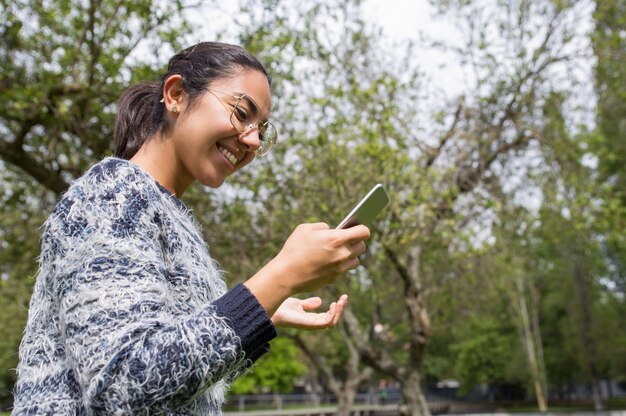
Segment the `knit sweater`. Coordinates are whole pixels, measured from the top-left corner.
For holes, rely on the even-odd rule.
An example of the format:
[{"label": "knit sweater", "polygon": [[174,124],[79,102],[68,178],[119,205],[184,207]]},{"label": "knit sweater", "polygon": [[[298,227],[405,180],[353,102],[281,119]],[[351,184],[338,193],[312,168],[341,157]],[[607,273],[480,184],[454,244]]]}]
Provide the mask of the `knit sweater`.
[{"label": "knit sweater", "polygon": [[220,415],[226,385],[269,349],[268,341],[277,335],[270,319],[254,296],[241,284],[228,291],[218,266],[211,258],[196,221],[185,205],[136,165],[122,159],[108,158],[93,167],[70,187],[46,222],[43,233],[39,272],[30,305],[28,322],[21,345],[13,415],[90,415],[103,414],[126,415]]}]

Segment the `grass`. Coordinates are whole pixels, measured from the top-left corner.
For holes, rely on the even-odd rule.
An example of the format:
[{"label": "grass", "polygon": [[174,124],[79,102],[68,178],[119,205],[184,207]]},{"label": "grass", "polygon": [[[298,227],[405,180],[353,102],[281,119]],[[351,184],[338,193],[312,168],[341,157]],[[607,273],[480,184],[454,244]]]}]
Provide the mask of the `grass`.
[{"label": "grass", "polygon": [[[311,403],[301,404],[288,403],[282,405],[282,410],[295,409],[304,409],[316,407],[319,408],[331,407],[335,405],[327,404],[321,404],[317,406]],[[251,404],[249,405],[245,405],[245,411],[252,411],[254,410],[259,411],[270,410],[274,410],[277,408],[273,405],[269,404]],[[222,410],[225,411],[238,411],[238,406],[234,405],[230,405],[228,406],[224,406]],[[1,414],[0,414],[0,416],[5,416]]]},{"label": "grass", "polygon": [[[564,403],[556,402],[552,404],[548,403],[548,411],[553,413],[579,411],[595,411],[594,406],[592,401],[582,401],[584,402]],[[532,406],[525,404],[519,404],[521,405],[498,406],[497,411],[502,411],[514,413],[532,413],[539,412],[539,410],[536,406]],[[604,400],[605,410],[626,410],[626,398],[620,398],[618,399]]]},{"label": "grass", "polygon": [[[566,405],[559,403],[555,403],[554,406],[549,406],[548,411],[552,413],[580,411],[592,411],[594,410],[592,402],[582,402]],[[503,406],[493,410],[496,411],[501,411],[513,413],[539,413],[537,406],[520,405]],[[606,400],[605,403],[606,410],[626,410],[626,398],[616,399]],[[246,406],[246,410],[250,410],[254,409],[259,410],[263,408],[267,410],[268,406]],[[286,405],[282,408],[297,408],[303,406],[291,405]],[[10,416],[10,412],[0,412],[0,416]]]}]

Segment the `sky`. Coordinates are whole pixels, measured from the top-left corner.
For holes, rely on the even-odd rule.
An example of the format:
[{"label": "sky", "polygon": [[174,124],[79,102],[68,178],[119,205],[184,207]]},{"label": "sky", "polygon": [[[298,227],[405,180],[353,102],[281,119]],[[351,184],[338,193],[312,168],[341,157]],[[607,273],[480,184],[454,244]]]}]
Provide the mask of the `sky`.
[{"label": "sky", "polygon": [[[387,34],[395,40],[401,40],[417,36],[419,27],[426,29],[432,28],[434,24],[430,16],[433,10],[432,6],[425,0],[366,0],[363,5],[365,17],[382,26]],[[201,18],[207,14],[228,18],[236,13],[238,8],[237,1],[231,2],[222,2],[217,10],[213,5],[210,10],[206,10],[198,14],[194,12],[195,16]],[[211,32],[212,28],[208,26],[207,31]]]},{"label": "sky", "polygon": [[[427,0],[365,0],[362,7],[364,17],[377,26],[381,27],[387,39],[393,42],[399,49],[408,39],[417,40],[420,34],[430,37],[436,37],[440,40],[452,40],[456,29],[450,25],[434,18],[434,9]],[[223,36],[223,40],[229,42],[237,42],[234,19],[244,17],[238,16],[239,4],[242,0],[222,2],[218,6],[212,5],[199,10],[194,8],[187,16],[200,30],[196,31],[194,35],[198,39],[191,39],[192,43],[202,40],[215,39],[218,33]],[[436,74],[435,83],[445,95],[450,96],[458,95],[460,88],[455,88],[463,76],[461,70],[448,67],[445,72],[440,69],[442,61],[450,62],[449,58],[438,52],[420,49],[420,68],[427,73]]]},{"label": "sky", "polygon": [[415,38],[418,34],[419,30],[425,30],[432,29],[434,24],[431,15],[433,10],[426,0],[367,0],[363,7],[366,18],[367,17],[377,24],[382,26],[387,35],[394,39],[399,41],[410,38]]},{"label": "sky", "polygon": [[[382,27],[386,34],[395,40],[402,40],[417,36],[419,29],[432,29],[435,24],[430,17],[433,9],[426,0],[366,0],[363,5],[364,16]],[[203,10],[194,9],[189,15],[190,19],[202,23],[200,27],[204,26],[205,30],[197,35],[200,37],[213,38],[216,31],[221,31],[224,20],[231,20],[237,13],[239,1],[221,2],[219,7],[212,6]],[[218,26],[209,24],[216,18],[221,22]]]},{"label": "sky", "polygon": [[[381,27],[388,38],[394,42],[400,47],[405,41],[412,40],[425,39],[442,41],[452,43],[460,39],[460,33],[448,22],[436,18],[433,6],[426,0],[365,0],[363,7],[364,16],[376,25]],[[432,77],[432,85],[448,97],[453,97],[462,94],[463,74],[460,66],[449,65],[451,61],[458,59],[440,51],[420,48],[419,52],[420,66],[421,70]],[[447,63],[445,72],[441,70],[443,63]]]}]

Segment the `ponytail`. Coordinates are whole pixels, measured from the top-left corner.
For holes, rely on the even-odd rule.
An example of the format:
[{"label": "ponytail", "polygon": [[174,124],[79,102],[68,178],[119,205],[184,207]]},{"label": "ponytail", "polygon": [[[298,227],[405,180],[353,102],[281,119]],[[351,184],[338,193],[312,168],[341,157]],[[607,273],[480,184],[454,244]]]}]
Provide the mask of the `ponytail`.
[{"label": "ponytail", "polygon": [[129,159],[133,157],[145,141],[166,125],[167,120],[164,116],[164,105],[159,102],[161,98],[161,82],[144,82],[127,89],[119,99],[114,134],[115,156],[124,159]]}]

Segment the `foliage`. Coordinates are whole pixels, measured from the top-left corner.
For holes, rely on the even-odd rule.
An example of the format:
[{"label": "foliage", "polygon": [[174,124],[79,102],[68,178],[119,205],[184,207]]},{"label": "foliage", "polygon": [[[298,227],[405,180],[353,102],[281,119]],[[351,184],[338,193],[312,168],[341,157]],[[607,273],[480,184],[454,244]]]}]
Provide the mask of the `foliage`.
[{"label": "foliage", "polygon": [[30,175],[43,186],[57,194],[63,192],[71,179],[76,177],[95,161],[111,153],[115,102],[129,82],[148,78],[158,78],[153,62],[140,62],[132,56],[140,42],[144,48],[164,49],[164,45],[171,43],[189,28],[176,17],[183,7],[179,1],[163,3],[146,0],[135,2],[106,1],[102,2],[85,2],[66,0],[50,2],[9,1],[3,0],[0,5],[4,17],[0,23],[2,41],[0,45],[1,97],[4,104],[0,112],[0,155],[9,167]]},{"label": "foliage", "polygon": [[597,113],[597,130],[588,136],[589,147],[598,159],[598,184],[609,189],[613,196],[612,203],[606,205],[611,214],[608,218],[615,223],[612,232],[606,235],[606,250],[611,263],[612,277],[622,293],[626,293],[626,237],[622,231],[626,222],[626,139],[626,68],[626,39],[623,34],[626,23],[626,6],[623,1],[615,0],[597,1],[594,13],[595,28],[592,35],[593,47],[596,58],[595,76],[596,92],[598,98]]},{"label": "foliage", "polygon": [[504,382],[509,382],[513,379],[521,380],[524,374],[518,374],[513,378],[509,369],[515,362],[515,352],[519,350],[516,346],[515,332],[503,322],[499,322],[493,317],[489,318],[480,317],[467,320],[466,329],[467,333],[459,337],[460,341],[453,346],[452,350],[456,357],[455,368],[455,373],[461,382],[461,393],[468,393],[475,385],[498,384]]},{"label": "foliage", "polygon": [[155,62],[143,61],[136,55],[139,44],[144,50],[165,51],[180,47],[175,41],[190,28],[178,18],[182,5],[179,1],[166,3],[144,0],[138,2],[118,1],[80,1],[62,0],[53,2],[0,0],[0,11],[3,17],[0,23],[0,140],[0,283],[0,306],[4,312],[0,335],[0,401],[10,403],[17,362],[17,349],[26,320],[30,295],[34,282],[41,226],[59,194],[63,192],[70,182],[101,157],[111,154],[115,104],[122,91],[131,82],[148,78],[158,78],[158,64],[171,53],[155,53]]},{"label": "foliage", "polygon": [[284,337],[280,337],[273,342],[271,347],[272,353],[264,356],[255,364],[252,370],[244,376],[237,379],[230,389],[231,394],[252,394],[267,393],[271,392],[276,393],[288,393],[292,391],[296,380],[306,372],[306,368],[299,358],[298,349],[289,338]]},{"label": "foliage", "polygon": [[3,312],[2,326],[0,324],[0,405],[11,403],[11,392],[15,377],[15,369],[18,361],[17,352],[26,320],[27,310],[36,271],[36,261],[39,251],[39,231],[44,219],[44,214],[50,207],[52,202],[47,191],[41,192],[34,181],[15,175],[11,170],[0,170],[0,204],[7,209],[0,210],[0,307]]},{"label": "foliage", "polygon": [[597,61],[595,70],[596,88],[598,96],[598,129],[600,134],[594,144],[600,160],[599,169],[605,179],[613,178],[614,190],[620,197],[623,203],[626,203],[626,176],[624,166],[626,166],[626,144],[623,140],[626,136],[626,73],[626,39],[623,33],[626,26],[626,4],[619,0],[597,1],[594,13],[595,30],[592,36],[593,46]]},{"label": "foliage", "polygon": [[[461,43],[444,48],[459,58],[466,88],[443,99],[416,59],[427,47],[421,43],[393,45],[361,15],[362,1],[321,0],[311,3],[286,0],[245,1],[240,14],[240,42],[266,62],[273,77],[273,122],[279,126],[280,142],[267,158],[255,161],[217,191],[194,187],[184,197],[202,223],[211,252],[224,268],[230,285],[245,280],[276,254],[292,229],[301,222],[323,221],[333,225],[375,182],[384,182],[393,202],[374,227],[361,268],[322,294],[327,302],[345,292],[351,297],[342,328],[300,337],[317,353],[318,367],[330,369],[329,382],[355,389],[372,368],[381,376],[402,382],[414,414],[428,412],[420,404],[420,380],[433,384],[440,378],[459,378],[467,390],[475,383],[533,384],[518,305],[523,298],[538,321],[536,332],[549,384],[555,388],[572,381],[590,382],[596,378],[625,378],[625,246],[624,160],[623,1],[597,1],[592,49],[596,55],[597,127],[585,124],[585,115],[571,102],[595,100],[572,95],[582,89],[580,36],[577,23],[587,2],[538,0],[515,2],[459,0],[434,1],[442,19],[460,30]],[[124,87],[137,80],[158,78],[158,67],[190,29],[179,16],[183,3],[133,2],[1,2],[0,42],[0,111],[1,201],[0,302],[7,318],[0,329],[2,369],[14,367],[37,255],[39,228],[58,194],[91,163],[110,152],[115,103]],[[287,391],[304,369],[290,340],[274,340],[271,353],[234,385],[233,392]],[[0,377],[4,393],[10,388],[15,373],[7,369]],[[447,46],[435,38],[434,47]]]},{"label": "foliage", "polygon": [[[471,288],[466,294],[458,289],[468,274],[461,266],[476,255],[474,248],[482,227],[489,228],[509,201],[498,199],[509,185],[506,180],[537,146],[555,147],[561,144],[541,133],[560,121],[545,111],[567,91],[568,80],[558,76],[559,69],[575,65],[578,51],[567,47],[576,34],[575,17],[582,10],[569,3],[556,7],[553,2],[525,2],[482,9],[477,1],[441,9],[455,16],[467,33],[467,43],[458,49],[471,75],[472,88],[456,101],[434,104],[439,107],[423,116],[425,83],[418,66],[411,58],[414,45],[392,57],[383,52],[386,47],[359,15],[360,2],[321,2],[313,6],[300,5],[296,14],[291,3],[273,1],[255,15],[243,38],[247,45],[278,67],[276,117],[288,136],[268,161],[235,179],[238,196],[251,188],[254,212],[272,212],[271,218],[255,214],[242,217],[251,224],[253,241],[268,234],[272,248],[300,221],[330,221],[336,218],[373,183],[383,180],[393,198],[387,217],[375,227],[370,250],[363,260],[365,268],[337,286],[336,290],[350,293],[352,306],[346,315],[346,327],[366,364],[404,384],[406,400],[412,400],[412,412],[420,412],[418,384],[425,348],[431,332],[431,311],[439,313],[445,306],[443,283],[450,279],[451,296],[474,296],[477,289]],[[443,356],[432,371],[443,372],[447,361]],[[480,344],[482,334],[462,334]],[[299,72],[284,76],[283,69],[299,68]],[[278,49],[286,52],[278,63],[274,55]],[[374,324],[382,324],[383,332],[374,331]],[[307,18],[292,21],[293,14]],[[272,45],[268,53],[262,45]]]}]

